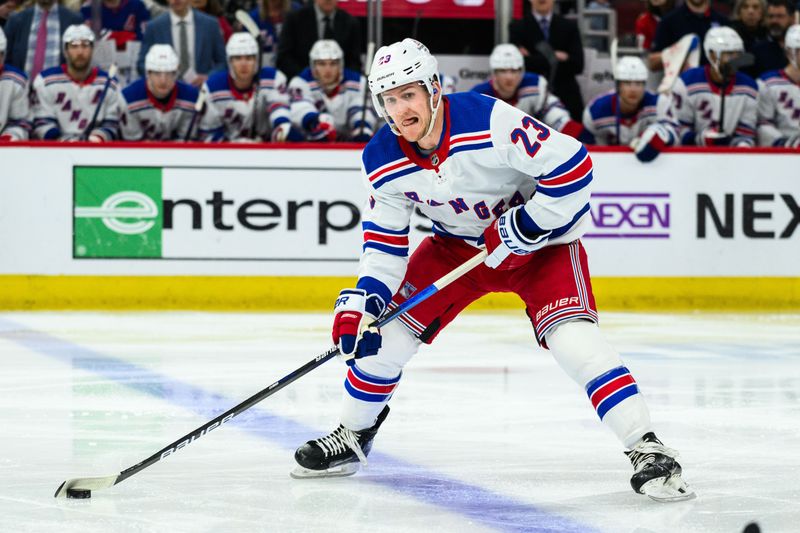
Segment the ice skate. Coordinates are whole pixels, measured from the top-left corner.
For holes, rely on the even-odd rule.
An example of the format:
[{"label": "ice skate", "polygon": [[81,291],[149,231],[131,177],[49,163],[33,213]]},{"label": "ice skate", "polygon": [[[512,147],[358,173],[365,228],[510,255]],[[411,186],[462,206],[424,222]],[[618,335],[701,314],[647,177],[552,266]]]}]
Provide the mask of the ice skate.
[{"label": "ice skate", "polygon": [[328,436],[309,441],[297,449],[295,453],[295,459],[298,465],[290,474],[293,478],[343,477],[355,474],[362,463],[367,466],[367,456],[371,450],[372,442],[380,426],[388,414],[390,409],[387,404],[378,416],[377,420],[372,427],[358,431],[353,431],[341,425]]},{"label": "ice skate", "polygon": [[631,479],[631,486],[635,492],[646,495],[655,501],[664,502],[683,501],[697,496],[681,477],[682,470],[680,464],[675,460],[679,455],[676,451],[666,447],[651,432],[644,435],[639,443],[632,450],[624,452],[631,461],[635,471]]}]

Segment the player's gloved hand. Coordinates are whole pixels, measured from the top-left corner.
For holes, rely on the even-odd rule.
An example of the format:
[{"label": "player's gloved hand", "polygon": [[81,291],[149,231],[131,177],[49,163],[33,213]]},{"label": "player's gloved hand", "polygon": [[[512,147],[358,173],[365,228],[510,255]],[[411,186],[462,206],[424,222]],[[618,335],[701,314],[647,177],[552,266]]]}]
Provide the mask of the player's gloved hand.
[{"label": "player's gloved hand", "polygon": [[271,142],[300,142],[304,140],[303,135],[295,128],[294,128],[290,122],[286,121],[274,127],[271,134]]},{"label": "player's gloved hand", "polygon": [[697,138],[697,142],[699,146],[704,146],[708,147],[713,146],[729,146],[731,142],[731,137],[715,127],[709,127],[702,131],[700,135]]},{"label": "player's gloved hand", "polygon": [[755,147],[755,141],[753,138],[740,136],[738,137],[733,137],[730,142],[730,146],[732,147],[747,148],[751,148]]},{"label": "player's gloved hand", "polygon": [[382,342],[380,331],[376,328],[368,328],[369,324],[373,322],[383,311],[385,305],[382,299],[376,295],[368,295],[364,289],[343,289],[337,298],[334,309],[335,316],[332,331],[333,342],[339,347],[340,354],[348,365],[352,365],[356,359],[377,354]]},{"label": "player's gloved hand", "polygon": [[308,118],[306,121],[305,127],[308,132],[309,141],[333,142],[336,138],[336,131],[333,118],[329,113],[319,113]]},{"label": "player's gloved hand", "polygon": [[105,142],[105,139],[101,136],[96,134],[92,134],[88,136],[88,142],[95,143],[101,143]]},{"label": "player's gloved hand", "polygon": [[3,134],[5,135],[0,135],[0,142],[11,142],[15,140],[15,139],[12,135],[8,134]]},{"label": "player's gloved hand", "polygon": [[527,262],[527,256],[546,245],[551,232],[538,233],[527,230],[520,221],[523,206],[517,206],[507,211],[490,225],[483,233],[482,240],[488,253],[485,263],[488,267],[503,270],[515,268]]},{"label": "player's gloved hand", "polygon": [[353,130],[350,137],[352,142],[364,143],[369,142],[373,135],[373,130],[365,125],[363,128],[359,127]]},{"label": "player's gloved hand", "polygon": [[785,139],[783,146],[791,148],[800,148],[800,134],[795,134]]},{"label": "player's gloved hand", "polygon": [[666,126],[656,123],[648,126],[639,138],[634,140],[631,146],[634,150],[636,157],[642,162],[649,162],[653,160],[662,152],[664,148],[674,144],[674,139],[672,134]]}]

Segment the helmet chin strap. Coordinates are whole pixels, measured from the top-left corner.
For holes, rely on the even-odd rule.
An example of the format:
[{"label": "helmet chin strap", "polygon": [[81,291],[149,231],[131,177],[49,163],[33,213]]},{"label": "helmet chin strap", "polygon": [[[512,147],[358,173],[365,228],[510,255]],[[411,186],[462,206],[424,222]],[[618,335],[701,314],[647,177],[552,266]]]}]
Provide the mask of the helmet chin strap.
[{"label": "helmet chin strap", "polygon": [[433,102],[434,96],[439,90],[433,87],[433,91],[429,98],[429,104],[432,110],[431,119],[428,127],[422,138],[427,137],[433,130],[438,112],[442,101],[442,96],[440,93],[438,101],[434,108]]}]

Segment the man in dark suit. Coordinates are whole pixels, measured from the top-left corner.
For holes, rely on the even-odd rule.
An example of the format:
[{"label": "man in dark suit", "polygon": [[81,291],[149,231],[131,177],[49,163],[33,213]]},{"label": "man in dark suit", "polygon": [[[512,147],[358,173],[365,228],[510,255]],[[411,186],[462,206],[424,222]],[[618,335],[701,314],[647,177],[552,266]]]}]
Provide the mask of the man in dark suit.
[{"label": "man in dark suit", "polygon": [[361,50],[360,27],[358,21],[347,12],[337,9],[337,0],[314,0],[313,4],[287,14],[279,39],[277,55],[277,68],[291,79],[309,65],[309,53],[314,43],[320,39],[335,39],[344,51],[345,67],[361,73]]},{"label": "man in dark suit", "polygon": [[226,68],[226,59],[223,39],[217,19],[191,7],[189,0],[169,0],[169,11],[157,17],[146,25],[137,66],[141,75],[145,75],[144,68],[144,59],[152,44],[167,44],[172,46],[179,58],[179,78],[196,87],[200,87],[212,71]]},{"label": "man in dark suit", "polygon": [[581,122],[584,104],[576,76],[582,72],[584,67],[584,57],[580,34],[577,25],[573,22],[553,13],[554,0],[530,0],[532,9],[526,12],[522,20],[512,21],[510,25],[510,43],[517,45],[525,58],[525,70],[545,76],[550,82],[553,94],[559,97],[574,120]]},{"label": "man in dark suit", "polygon": [[65,63],[61,43],[61,37],[68,26],[83,23],[83,19],[79,14],[59,5],[53,0],[37,0],[35,5],[10,16],[4,29],[8,40],[6,58],[7,63],[23,71],[32,79],[39,71]]}]

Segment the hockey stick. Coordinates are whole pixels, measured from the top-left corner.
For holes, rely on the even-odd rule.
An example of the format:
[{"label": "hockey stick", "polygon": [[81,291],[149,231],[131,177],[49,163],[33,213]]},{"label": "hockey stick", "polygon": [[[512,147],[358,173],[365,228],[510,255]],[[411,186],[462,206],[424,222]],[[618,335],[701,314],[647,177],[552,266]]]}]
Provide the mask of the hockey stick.
[{"label": "hockey stick", "polygon": [[235,12],[235,18],[253,37],[256,41],[258,46],[257,65],[257,69],[254,80],[255,88],[253,98],[253,122],[251,128],[251,137],[255,140],[258,133],[258,119],[259,115],[258,108],[258,99],[261,82],[261,74],[263,59],[263,43],[260,30],[258,26],[252,18],[246,11],[240,9]]},{"label": "hockey stick", "polygon": [[198,117],[201,113],[205,103],[207,97],[207,93],[204,86],[199,92],[198,97],[195,103],[193,112],[192,117],[187,130],[184,137],[184,142],[188,142],[191,138],[192,132],[197,121]]},{"label": "hockey stick", "polygon": [[[54,497],[66,497],[68,491],[86,491],[106,489],[119,483],[161,460],[172,455],[206,434],[228,422],[236,416],[320,366],[338,354],[338,348],[334,346],[297,369],[232,408],[168,445],[142,461],[116,474],[104,477],[74,478],[64,481],[55,492]],[[370,324],[370,328],[380,328],[427,299],[483,262],[488,254],[483,250],[478,254],[436,281],[397,307],[391,312]],[[85,493],[77,497],[89,497],[90,493]]]},{"label": "hockey stick", "polygon": [[95,126],[101,108],[104,102],[109,88],[113,79],[116,75],[117,71],[117,64],[112,64],[109,68],[107,75],[107,79],[105,83],[94,111],[93,116],[89,124],[81,136],[79,140],[87,140]]},{"label": "hockey stick", "polygon": [[369,42],[367,48],[365,60],[364,78],[365,76],[364,85],[364,90],[361,111],[361,125],[359,129],[359,135],[363,135],[364,129],[366,126],[366,116],[368,97],[370,90],[368,80],[371,69],[371,65],[375,50],[375,42]]}]

